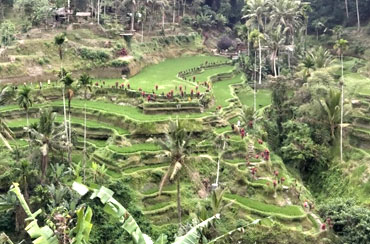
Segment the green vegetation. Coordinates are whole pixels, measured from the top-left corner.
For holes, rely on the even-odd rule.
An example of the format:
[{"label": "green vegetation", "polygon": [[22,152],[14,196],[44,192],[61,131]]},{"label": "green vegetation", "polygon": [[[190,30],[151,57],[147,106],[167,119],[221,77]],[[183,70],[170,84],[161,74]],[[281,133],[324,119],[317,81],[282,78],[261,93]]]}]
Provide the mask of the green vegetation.
[{"label": "green vegetation", "polygon": [[[69,243],[133,243],[137,244],[232,243],[368,243],[370,181],[369,177],[370,141],[370,56],[368,0],[343,2],[310,0],[306,2],[289,0],[137,1],[92,0],[88,1],[0,0],[0,242],[15,243],[31,241],[44,244]],[[92,17],[75,16],[88,14]]]}]

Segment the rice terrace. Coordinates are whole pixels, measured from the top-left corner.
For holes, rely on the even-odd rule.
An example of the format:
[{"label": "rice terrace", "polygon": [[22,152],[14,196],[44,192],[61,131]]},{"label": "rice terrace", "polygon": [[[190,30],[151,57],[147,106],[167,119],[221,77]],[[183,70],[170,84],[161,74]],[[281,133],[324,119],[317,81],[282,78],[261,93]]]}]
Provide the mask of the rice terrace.
[{"label": "rice terrace", "polygon": [[370,166],[370,41],[370,1],[349,0],[339,4],[336,0],[321,1],[265,0],[123,0],[60,1],[42,0],[4,0],[0,5],[0,243],[79,244],[88,243],[179,244],[196,243],[223,244],[274,243],[363,244],[370,243]]}]

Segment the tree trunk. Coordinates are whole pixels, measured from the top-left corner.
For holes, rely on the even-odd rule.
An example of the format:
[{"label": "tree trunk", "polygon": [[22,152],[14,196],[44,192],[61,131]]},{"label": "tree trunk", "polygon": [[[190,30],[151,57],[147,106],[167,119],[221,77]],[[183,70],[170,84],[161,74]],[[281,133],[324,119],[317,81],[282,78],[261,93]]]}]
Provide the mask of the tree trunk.
[{"label": "tree trunk", "polygon": [[342,77],[341,92],[341,113],[340,136],[340,158],[342,163],[343,161],[343,123],[344,109],[343,111],[344,103],[344,74],[343,69],[344,71],[343,62],[343,54],[341,54],[342,73]]},{"label": "tree trunk", "polygon": [[173,24],[175,24],[176,16],[176,0],[173,0],[173,22],[172,20]]},{"label": "tree trunk", "polygon": [[132,11],[131,15],[132,13],[131,20],[131,30],[133,33],[134,29],[135,15],[135,6],[136,5],[132,4]]},{"label": "tree trunk", "polygon": [[253,102],[254,100],[253,105],[253,111],[255,114],[256,110],[256,85],[257,81],[255,80],[257,80],[256,73],[256,65],[257,67],[256,60],[257,54],[255,50],[255,61],[254,68],[255,72],[254,85],[254,97]]},{"label": "tree trunk", "polygon": [[183,16],[185,16],[186,12],[186,0],[183,0]]},{"label": "tree trunk", "polygon": [[163,10],[162,13],[162,29],[164,33],[165,21],[165,10]]},{"label": "tree trunk", "polygon": [[347,0],[345,0],[345,4],[346,14],[347,20],[349,17],[348,4]]},{"label": "tree trunk", "polygon": [[262,78],[262,54],[261,45],[260,38],[258,38],[259,46],[259,83],[261,86]]},{"label": "tree trunk", "polygon": [[63,103],[63,107],[64,119],[64,123],[66,138],[66,142],[69,143],[68,134],[68,128],[67,119],[66,110],[65,95],[65,88],[62,89]]},{"label": "tree trunk", "polygon": [[97,15],[97,22],[99,26],[100,24],[100,10],[101,6],[100,5],[101,0],[98,0],[97,3],[97,12],[98,10]]},{"label": "tree trunk", "polygon": [[178,175],[177,180],[177,203],[178,219],[180,225],[181,223],[181,203],[180,188],[180,178]]},{"label": "tree trunk", "polygon": [[86,175],[85,177],[86,173],[86,155],[87,157],[86,152],[87,154],[86,149],[86,104],[85,102],[84,109],[84,141],[83,158],[83,181],[85,184]]},{"label": "tree trunk", "polygon": [[274,73],[274,77],[277,77],[277,71],[276,62],[277,54],[277,50],[275,50],[273,56],[273,61]]},{"label": "tree trunk", "polygon": [[72,151],[71,133],[71,119],[70,104],[70,100],[69,103],[69,127],[68,125],[69,129],[69,137],[68,152],[68,159],[69,163],[72,163],[71,155]]},{"label": "tree trunk", "polygon": [[142,28],[141,33],[142,31],[141,43],[145,42],[144,41],[144,22],[142,18],[142,24],[141,22]]},{"label": "tree trunk", "polygon": [[358,29],[356,30],[360,31],[360,26],[361,28],[360,23],[360,16],[359,11],[358,0],[356,0],[356,7],[357,15]]}]

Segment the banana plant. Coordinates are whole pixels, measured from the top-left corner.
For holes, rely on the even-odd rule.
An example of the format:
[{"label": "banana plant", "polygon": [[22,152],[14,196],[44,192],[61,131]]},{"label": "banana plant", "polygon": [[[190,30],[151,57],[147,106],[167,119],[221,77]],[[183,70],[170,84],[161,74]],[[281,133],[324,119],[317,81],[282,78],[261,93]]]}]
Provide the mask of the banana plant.
[{"label": "banana plant", "polygon": [[[13,183],[13,188],[9,191],[15,194],[28,217],[25,221],[29,222],[25,229],[32,239],[34,244],[59,244],[59,241],[56,236],[53,230],[48,226],[39,227],[36,217],[43,211],[40,209],[34,213],[32,213],[23,195],[22,194],[18,183]],[[88,243],[89,236],[92,226],[91,222],[92,214],[92,210],[88,207],[85,212],[85,207],[81,207],[80,209],[76,211],[77,215],[77,225],[73,228],[71,232],[72,236],[72,244],[81,244]]]},{"label": "banana plant", "polygon": [[[143,233],[135,220],[131,215],[118,201],[113,198],[113,191],[103,186],[98,189],[94,189],[90,198],[91,199],[99,198],[104,207],[105,212],[109,214],[120,223],[123,229],[128,232],[134,241],[135,244],[167,244],[168,242],[166,236],[162,234],[155,242],[147,235]],[[177,238],[173,244],[178,244],[199,243],[199,241],[202,237],[201,235],[201,231],[210,225],[214,220],[219,219],[220,215],[216,213],[216,215],[202,222],[194,227],[187,233],[183,236]],[[86,195],[89,191],[89,187],[77,182],[73,182],[72,188],[82,196]]]},{"label": "banana plant", "polygon": [[34,239],[33,243],[36,244],[59,244],[58,240],[53,231],[49,226],[45,226],[41,227],[38,225],[36,217],[42,212],[41,209],[38,210],[34,213],[32,213],[23,195],[22,194],[18,183],[13,183],[13,187],[10,191],[14,193],[17,197],[26,214],[29,217],[25,220],[30,223],[27,225],[25,229],[32,239]]}]

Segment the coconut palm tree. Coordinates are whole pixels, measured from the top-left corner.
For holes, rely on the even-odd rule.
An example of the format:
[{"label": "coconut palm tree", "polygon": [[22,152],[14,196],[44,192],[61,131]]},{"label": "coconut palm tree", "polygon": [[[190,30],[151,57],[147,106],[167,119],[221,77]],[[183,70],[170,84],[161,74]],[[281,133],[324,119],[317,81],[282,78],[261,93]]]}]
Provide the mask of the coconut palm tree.
[{"label": "coconut palm tree", "polygon": [[282,25],[283,29],[287,29],[291,40],[290,44],[293,45],[294,41],[295,30],[298,30],[303,23],[302,20],[303,19],[301,7],[301,0],[296,1],[286,0],[274,0],[272,5],[272,12],[271,17],[272,25],[276,26],[277,25]]},{"label": "coconut palm tree", "polygon": [[171,158],[170,160],[170,164],[168,169],[162,178],[159,187],[159,195],[161,195],[164,186],[167,181],[172,181],[176,180],[177,188],[177,202],[178,220],[181,224],[181,207],[180,184],[180,174],[183,169],[185,169],[190,178],[194,180],[193,173],[193,169],[190,168],[189,161],[187,160],[187,156],[189,153],[190,146],[189,144],[190,140],[190,136],[186,130],[181,126],[178,120],[174,121],[171,121],[169,125],[169,129],[165,140],[159,140],[158,142],[163,148],[165,150],[169,152]]},{"label": "coconut palm tree", "polygon": [[348,1],[346,0],[344,0],[345,2],[346,15],[347,19],[349,18],[349,14],[348,5]]},{"label": "coconut palm tree", "polygon": [[[3,118],[2,118],[0,114],[0,138],[4,145],[11,151],[13,151],[12,147],[11,146],[8,141],[9,139],[12,140],[14,136],[13,132],[10,129],[7,125]],[[5,87],[1,89],[0,94],[0,105],[2,105],[13,95],[9,93],[10,89],[9,87]]]},{"label": "coconut palm tree", "polygon": [[283,32],[282,31],[282,27],[283,26],[279,25],[273,29],[276,29],[271,31],[269,34],[265,34],[265,37],[267,45],[270,51],[270,58],[272,62],[273,72],[274,72],[274,76],[277,77],[278,73],[277,72],[277,68],[276,61],[278,57],[278,53],[280,49],[284,46],[285,40],[285,36]]},{"label": "coconut palm tree", "polygon": [[[256,30],[251,31],[248,38],[250,42],[252,42],[255,49],[258,47],[259,55],[259,84],[261,84],[262,76],[262,60],[261,39],[264,39],[264,35],[259,32],[259,31],[255,29]],[[254,113],[256,110],[256,79],[257,79],[255,75],[254,84]],[[256,58],[257,54],[255,50],[255,71],[256,69]]]},{"label": "coconut palm tree", "polygon": [[359,9],[358,0],[356,0],[356,6],[357,18],[358,26],[357,31],[360,31],[360,26],[361,28],[360,21],[360,16]]},{"label": "coconut palm tree", "polygon": [[59,53],[60,60],[64,59],[63,58],[63,44],[65,43],[66,39],[66,34],[64,33],[60,33],[62,34],[59,34],[54,37],[54,42],[56,46],[57,44]]},{"label": "coconut palm tree", "polygon": [[49,155],[50,151],[66,151],[68,143],[65,136],[64,132],[64,128],[63,124],[59,125],[55,124],[56,113],[53,113],[51,109],[40,109],[40,120],[37,129],[28,129],[31,136],[32,143],[36,145],[40,146],[41,158],[41,183],[44,183],[47,170],[49,162]]},{"label": "coconut palm tree", "polygon": [[78,86],[84,89],[84,98],[86,101],[87,97],[87,90],[90,90],[91,92],[92,86],[92,80],[90,76],[87,74],[85,73],[81,75],[78,82]]},{"label": "coconut palm tree", "polygon": [[155,3],[156,9],[157,7],[160,11],[162,15],[162,31],[164,31],[165,27],[165,13],[166,9],[169,5],[169,4],[168,0],[155,0],[154,5]]},{"label": "coconut palm tree", "polygon": [[[72,145],[71,138],[71,101],[74,95],[74,93],[72,89],[71,90],[71,86],[74,81],[71,76],[71,74],[66,71],[66,70],[62,68],[59,74],[60,80],[64,85],[62,89],[63,93],[63,99],[64,117],[64,121],[65,131],[69,149],[68,150],[68,161],[71,162],[71,149]],[[65,102],[65,94],[67,95],[68,103],[68,117],[69,119],[67,121],[67,116]]]},{"label": "coconut palm tree", "polygon": [[246,5],[244,6],[243,11],[246,14],[242,17],[246,19],[247,19],[246,24],[248,26],[257,26],[259,31],[264,31],[265,27],[264,22],[264,18],[267,18],[266,13],[267,15],[268,7],[268,1],[266,0],[248,0],[250,1],[246,1]]},{"label": "coconut palm tree", "polygon": [[328,66],[333,62],[333,58],[330,52],[326,49],[321,46],[319,47],[314,49],[308,52],[308,53],[312,58],[314,62],[315,66],[315,68],[323,68]]},{"label": "coconut palm tree", "polygon": [[340,105],[341,93],[339,92],[335,92],[334,90],[330,90],[329,94],[324,100],[320,100],[319,103],[323,111],[327,116],[327,122],[328,122],[330,126],[331,135],[333,142],[335,139],[335,130],[340,120],[340,110],[341,112]]},{"label": "coconut palm tree", "polygon": [[28,111],[29,113],[29,108],[32,107],[31,92],[31,88],[25,86],[19,91],[18,95],[17,100],[19,107],[23,108],[24,109],[26,113],[27,127],[29,126],[29,118]]},{"label": "coconut palm tree", "polygon": [[311,72],[312,69],[313,71],[315,67],[315,63],[313,58],[311,54],[307,52],[305,56],[302,60],[300,64],[298,65],[301,67],[303,75],[304,80],[306,81],[309,76],[310,78]]},{"label": "coconut palm tree", "polygon": [[337,40],[334,46],[334,49],[338,52],[336,53],[340,56],[341,62],[341,75],[342,73],[341,80],[341,107],[340,126],[340,154],[341,162],[343,162],[343,127],[344,107],[344,70],[343,55],[345,50],[348,49],[348,41],[343,39],[339,39],[341,40]]}]

